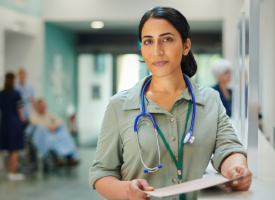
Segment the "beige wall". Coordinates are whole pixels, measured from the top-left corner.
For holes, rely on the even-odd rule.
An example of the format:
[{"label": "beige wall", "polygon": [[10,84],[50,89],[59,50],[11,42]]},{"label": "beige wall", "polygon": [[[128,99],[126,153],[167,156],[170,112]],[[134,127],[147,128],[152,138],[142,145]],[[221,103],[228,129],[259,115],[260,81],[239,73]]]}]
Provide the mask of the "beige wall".
[{"label": "beige wall", "polygon": [[274,91],[275,80],[275,25],[274,21],[275,17],[275,0],[262,0],[260,10],[260,47],[259,45],[260,51],[260,77],[259,93],[260,93],[259,97],[260,105],[262,105],[263,121],[263,130],[264,134],[268,137],[274,148],[274,142],[275,112],[275,89]]},{"label": "beige wall", "polygon": [[[43,20],[38,18],[29,16],[0,6],[0,88],[2,88],[4,79],[4,75],[6,70],[11,70],[15,71],[22,66],[27,70],[28,74],[28,81],[34,88],[37,96],[42,96],[43,92],[43,68],[44,34],[44,27]],[[22,36],[23,36],[21,41],[24,43],[26,38],[30,38],[32,40],[31,45],[21,51],[24,56],[21,55],[20,51],[16,51],[10,52],[10,48],[15,49],[18,44],[9,37],[9,46],[7,50],[5,47],[5,38],[6,31],[12,32],[16,34],[17,33]],[[20,57],[20,62],[13,62],[12,59],[19,59]],[[14,53],[11,55],[4,55],[7,53]],[[20,39],[19,37],[16,39]]]}]

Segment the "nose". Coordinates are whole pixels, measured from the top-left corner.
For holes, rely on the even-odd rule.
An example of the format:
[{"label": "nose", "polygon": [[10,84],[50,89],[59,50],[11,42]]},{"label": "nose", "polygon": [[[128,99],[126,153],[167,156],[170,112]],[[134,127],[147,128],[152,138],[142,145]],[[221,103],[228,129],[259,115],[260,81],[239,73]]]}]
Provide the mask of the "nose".
[{"label": "nose", "polygon": [[163,55],[164,52],[162,46],[159,42],[155,42],[153,49],[153,52],[154,56],[158,57],[159,56]]}]

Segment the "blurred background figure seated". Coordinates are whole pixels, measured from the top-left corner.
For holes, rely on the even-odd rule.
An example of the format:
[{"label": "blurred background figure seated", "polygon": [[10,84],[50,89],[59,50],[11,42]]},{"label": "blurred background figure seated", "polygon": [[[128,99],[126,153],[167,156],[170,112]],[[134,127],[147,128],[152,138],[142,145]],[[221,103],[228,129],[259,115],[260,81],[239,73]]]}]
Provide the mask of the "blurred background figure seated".
[{"label": "blurred background figure seated", "polygon": [[59,157],[67,157],[68,161],[68,165],[74,165],[78,163],[77,153],[76,152],[76,148],[70,134],[70,132],[66,126],[61,118],[51,112],[47,111],[47,106],[45,101],[42,99],[37,101],[37,111],[33,111],[30,116],[30,124],[26,130],[26,135],[31,135],[33,143],[37,149],[42,155],[44,159],[50,152],[54,152],[57,158],[56,161],[56,165],[59,166],[63,165],[62,161]]},{"label": "blurred background figure seated", "polygon": [[219,83],[212,88],[216,90],[219,92],[221,100],[226,110],[226,114],[230,117],[231,117],[232,97],[232,90],[227,87],[227,84],[230,82],[231,78],[231,70],[232,66],[230,61],[226,59],[218,59],[214,64],[213,69],[212,67],[213,73],[218,82]]}]

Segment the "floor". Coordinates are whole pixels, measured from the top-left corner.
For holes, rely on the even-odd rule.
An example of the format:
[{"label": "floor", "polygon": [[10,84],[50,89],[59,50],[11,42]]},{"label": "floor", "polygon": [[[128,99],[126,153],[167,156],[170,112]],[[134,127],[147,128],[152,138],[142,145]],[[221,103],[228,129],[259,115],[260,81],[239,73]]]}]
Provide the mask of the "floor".
[{"label": "floor", "polygon": [[88,200],[101,200],[105,199],[95,190],[91,189],[88,182],[88,171],[93,162],[95,154],[95,148],[88,147],[90,148],[83,148],[79,149],[79,153],[81,162],[78,166],[72,167],[63,167],[55,169],[51,171],[46,174],[42,172],[42,168],[35,173],[27,175],[26,180],[19,182],[12,182],[7,180],[5,171],[0,169],[0,199],[3,200],[70,200]]}]

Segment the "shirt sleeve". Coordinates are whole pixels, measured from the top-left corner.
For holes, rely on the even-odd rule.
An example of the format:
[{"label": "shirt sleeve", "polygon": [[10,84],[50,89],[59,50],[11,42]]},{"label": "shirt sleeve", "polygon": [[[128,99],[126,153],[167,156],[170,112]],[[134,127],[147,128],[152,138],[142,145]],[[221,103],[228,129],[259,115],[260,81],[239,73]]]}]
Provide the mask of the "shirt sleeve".
[{"label": "shirt sleeve", "polygon": [[218,92],[217,91],[217,96],[218,112],[217,131],[215,148],[213,154],[214,152],[214,156],[213,156],[211,161],[213,166],[216,170],[220,172],[220,166],[223,160],[230,155],[234,153],[241,153],[246,156],[247,156],[246,151],[243,146],[241,142],[239,141],[234,129],[230,121],[228,116],[226,115],[226,111],[222,103]]},{"label": "shirt sleeve", "polygon": [[17,91],[15,91],[15,94],[14,99],[16,107],[22,107],[24,104],[23,100],[19,92]]},{"label": "shirt sleeve", "polygon": [[94,185],[97,180],[103,177],[112,176],[116,177],[121,180],[121,166],[123,162],[122,149],[122,143],[119,131],[117,119],[115,111],[112,102],[110,101],[106,109],[98,141],[95,159],[93,164],[89,171],[89,181],[91,188],[95,189]]},{"label": "shirt sleeve", "polygon": [[32,86],[29,86],[29,90],[28,94],[29,92],[29,97],[30,99],[34,98],[34,91]]}]

